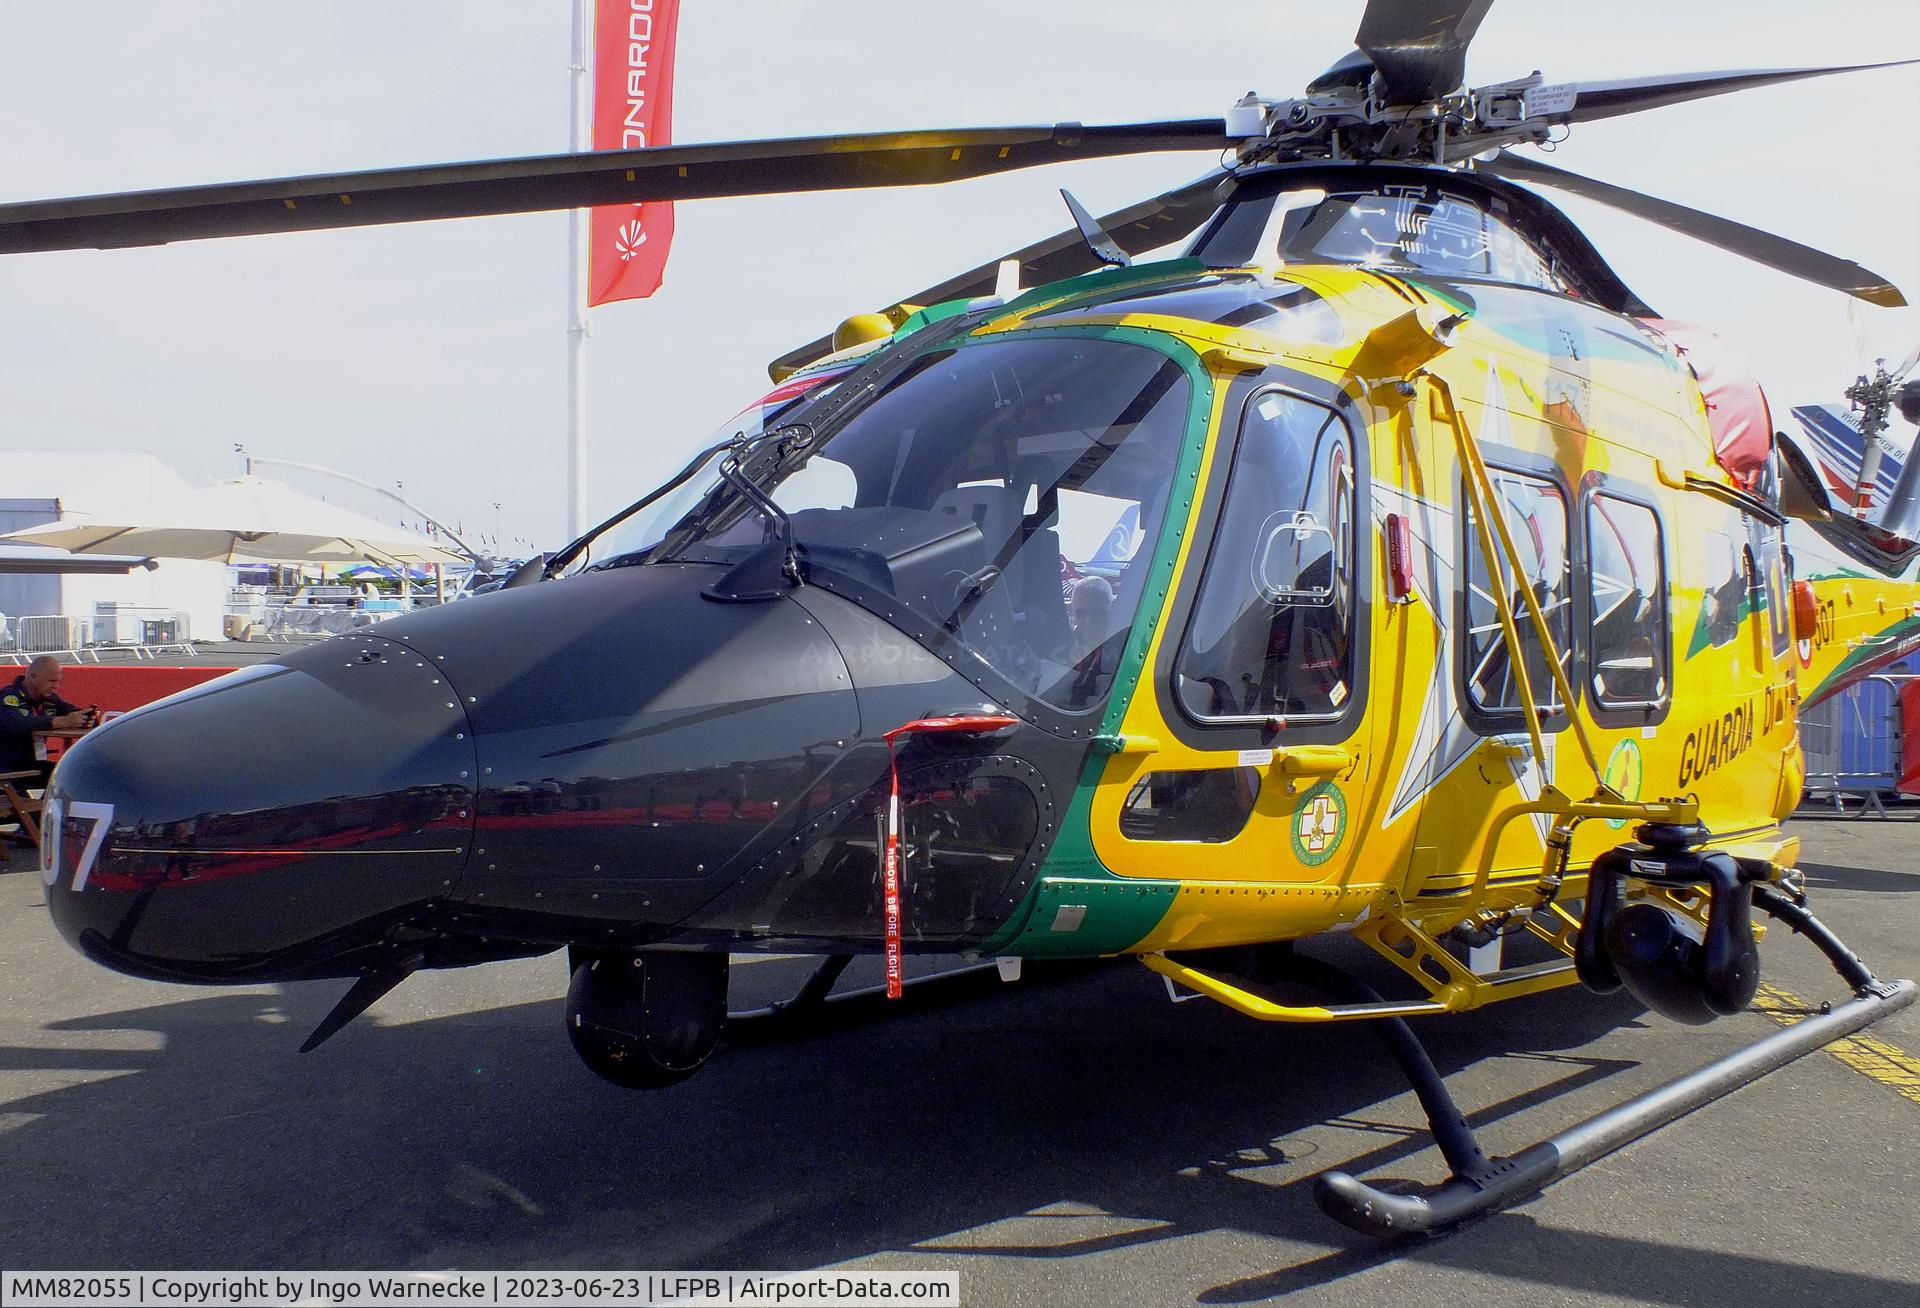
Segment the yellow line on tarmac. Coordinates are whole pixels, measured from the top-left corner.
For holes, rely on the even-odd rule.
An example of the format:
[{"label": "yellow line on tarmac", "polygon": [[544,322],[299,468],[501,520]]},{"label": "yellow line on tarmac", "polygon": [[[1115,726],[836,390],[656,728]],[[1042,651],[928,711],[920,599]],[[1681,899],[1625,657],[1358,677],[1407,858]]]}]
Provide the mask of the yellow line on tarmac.
[{"label": "yellow line on tarmac", "polygon": [[[1859,1073],[1887,1087],[1916,1104],[1920,1104],[1920,1059],[1892,1044],[1865,1034],[1857,1034],[1834,1041],[1825,1050]],[[1754,1007],[1781,1025],[1790,1026],[1817,1010],[1817,1006],[1780,987],[1762,983],[1754,1001]]]}]

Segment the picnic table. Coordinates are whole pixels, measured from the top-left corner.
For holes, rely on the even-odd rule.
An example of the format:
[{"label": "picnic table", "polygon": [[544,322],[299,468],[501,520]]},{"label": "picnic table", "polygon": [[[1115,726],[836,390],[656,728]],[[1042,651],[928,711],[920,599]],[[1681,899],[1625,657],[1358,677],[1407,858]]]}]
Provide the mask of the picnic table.
[{"label": "picnic table", "polygon": [[86,735],[92,728],[43,729],[33,733],[35,757],[38,761],[51,763],[57,762],[71,741]]}]

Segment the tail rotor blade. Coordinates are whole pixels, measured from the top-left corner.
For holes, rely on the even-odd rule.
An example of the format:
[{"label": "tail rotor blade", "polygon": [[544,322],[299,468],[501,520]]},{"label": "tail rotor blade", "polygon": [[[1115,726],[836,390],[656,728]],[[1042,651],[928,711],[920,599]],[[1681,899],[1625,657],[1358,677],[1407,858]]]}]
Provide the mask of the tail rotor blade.
[{"label": "tail rotor blade", "polygon": [[1873,357],[1871,336],[1857,300],[1849,299],[1846,305],[1846,316],[1852,334],[1858,362],[1864,372]]},{"label": "tail rotor blade", "polygon": [[1506,151],[1480,168],[1509,181],[1547,186],[1619,209],[1803,280],[1828,287],[1882,307],[1901,307],[1907,303],[1902,293],[1885,278],[1852,262],[1768,232],[1675,203],[1573,173]]}]

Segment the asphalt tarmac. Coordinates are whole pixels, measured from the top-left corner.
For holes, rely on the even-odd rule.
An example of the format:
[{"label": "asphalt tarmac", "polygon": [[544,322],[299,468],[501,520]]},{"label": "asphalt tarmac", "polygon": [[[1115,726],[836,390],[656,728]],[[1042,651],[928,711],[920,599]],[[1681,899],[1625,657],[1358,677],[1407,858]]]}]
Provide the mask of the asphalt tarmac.
[{"label": "asphalt tarmac", "polygon": [[[792,1268],[842,1264],[959,1269],[967,1305],[1408,1304],[1431,1295],[1472,1305],[1653,1304],[1695,1307],[1920,1305],[1920,1084],[1897,1084],[1920,1050],[1920,1005],[1872,1029],[1881,1052],[1849,1061],[1820,1051],[1561,1182],[1527,1203],[1438,1239],[1384,1248],[1331,1223],[1312,1204],[1310,1178],[1328,1166],[1431,1183],[1444,1172],[1412,1098],[1366,1032],[1262,1027],[1204,1001],[1172,1005],[1158,978],[1127,962],[1004,985],[990,976],[937,1003],[859,1006],[821,1033],[737,1042],[686,1084],[649,1094],[603,1084],[575,1059],[562,1026],[565,973],[560,956],[415,977],[314,1055],[295,1051],[346,983],[218,990],[143,983],[89,965],[55,936],[29,858],[16,851],[0,874],[0,1260],[6,1269]],[[1629,1000],[1564,991],[1422,1026],[1437,1061],[1491,1151],[1510,1152],[1775,1029],[1758,1011],[1693,1030],[1643,1012]],[[1882,976],[1920,976],[1920,813],[1889,820],[1798,818],[1815,907]],[[1767,978],[1787,999],[1845,997],[1812,948],[1776,929],[1762,946]],[[803,961],[765,959],[735,968],[736,1005],[768,1002],[799,982]]]}]

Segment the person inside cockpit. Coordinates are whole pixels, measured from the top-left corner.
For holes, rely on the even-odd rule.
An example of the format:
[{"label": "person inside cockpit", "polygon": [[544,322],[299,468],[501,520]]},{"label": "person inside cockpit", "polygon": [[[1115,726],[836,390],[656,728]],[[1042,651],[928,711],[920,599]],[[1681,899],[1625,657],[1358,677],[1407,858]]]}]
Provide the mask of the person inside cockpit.
[{"label": "person inside cockpit", "polygon": [[1068,695],[1070,707],[1078,707],[1095,703],[1110,686],[1127,630],[1110,631],[1115,592],[1111,584],[1099,576],[1087,576],[1075,583],[1069,603],[1069,621],[1073,633],[1070,652],[1073,669],[1073,680]]}]

